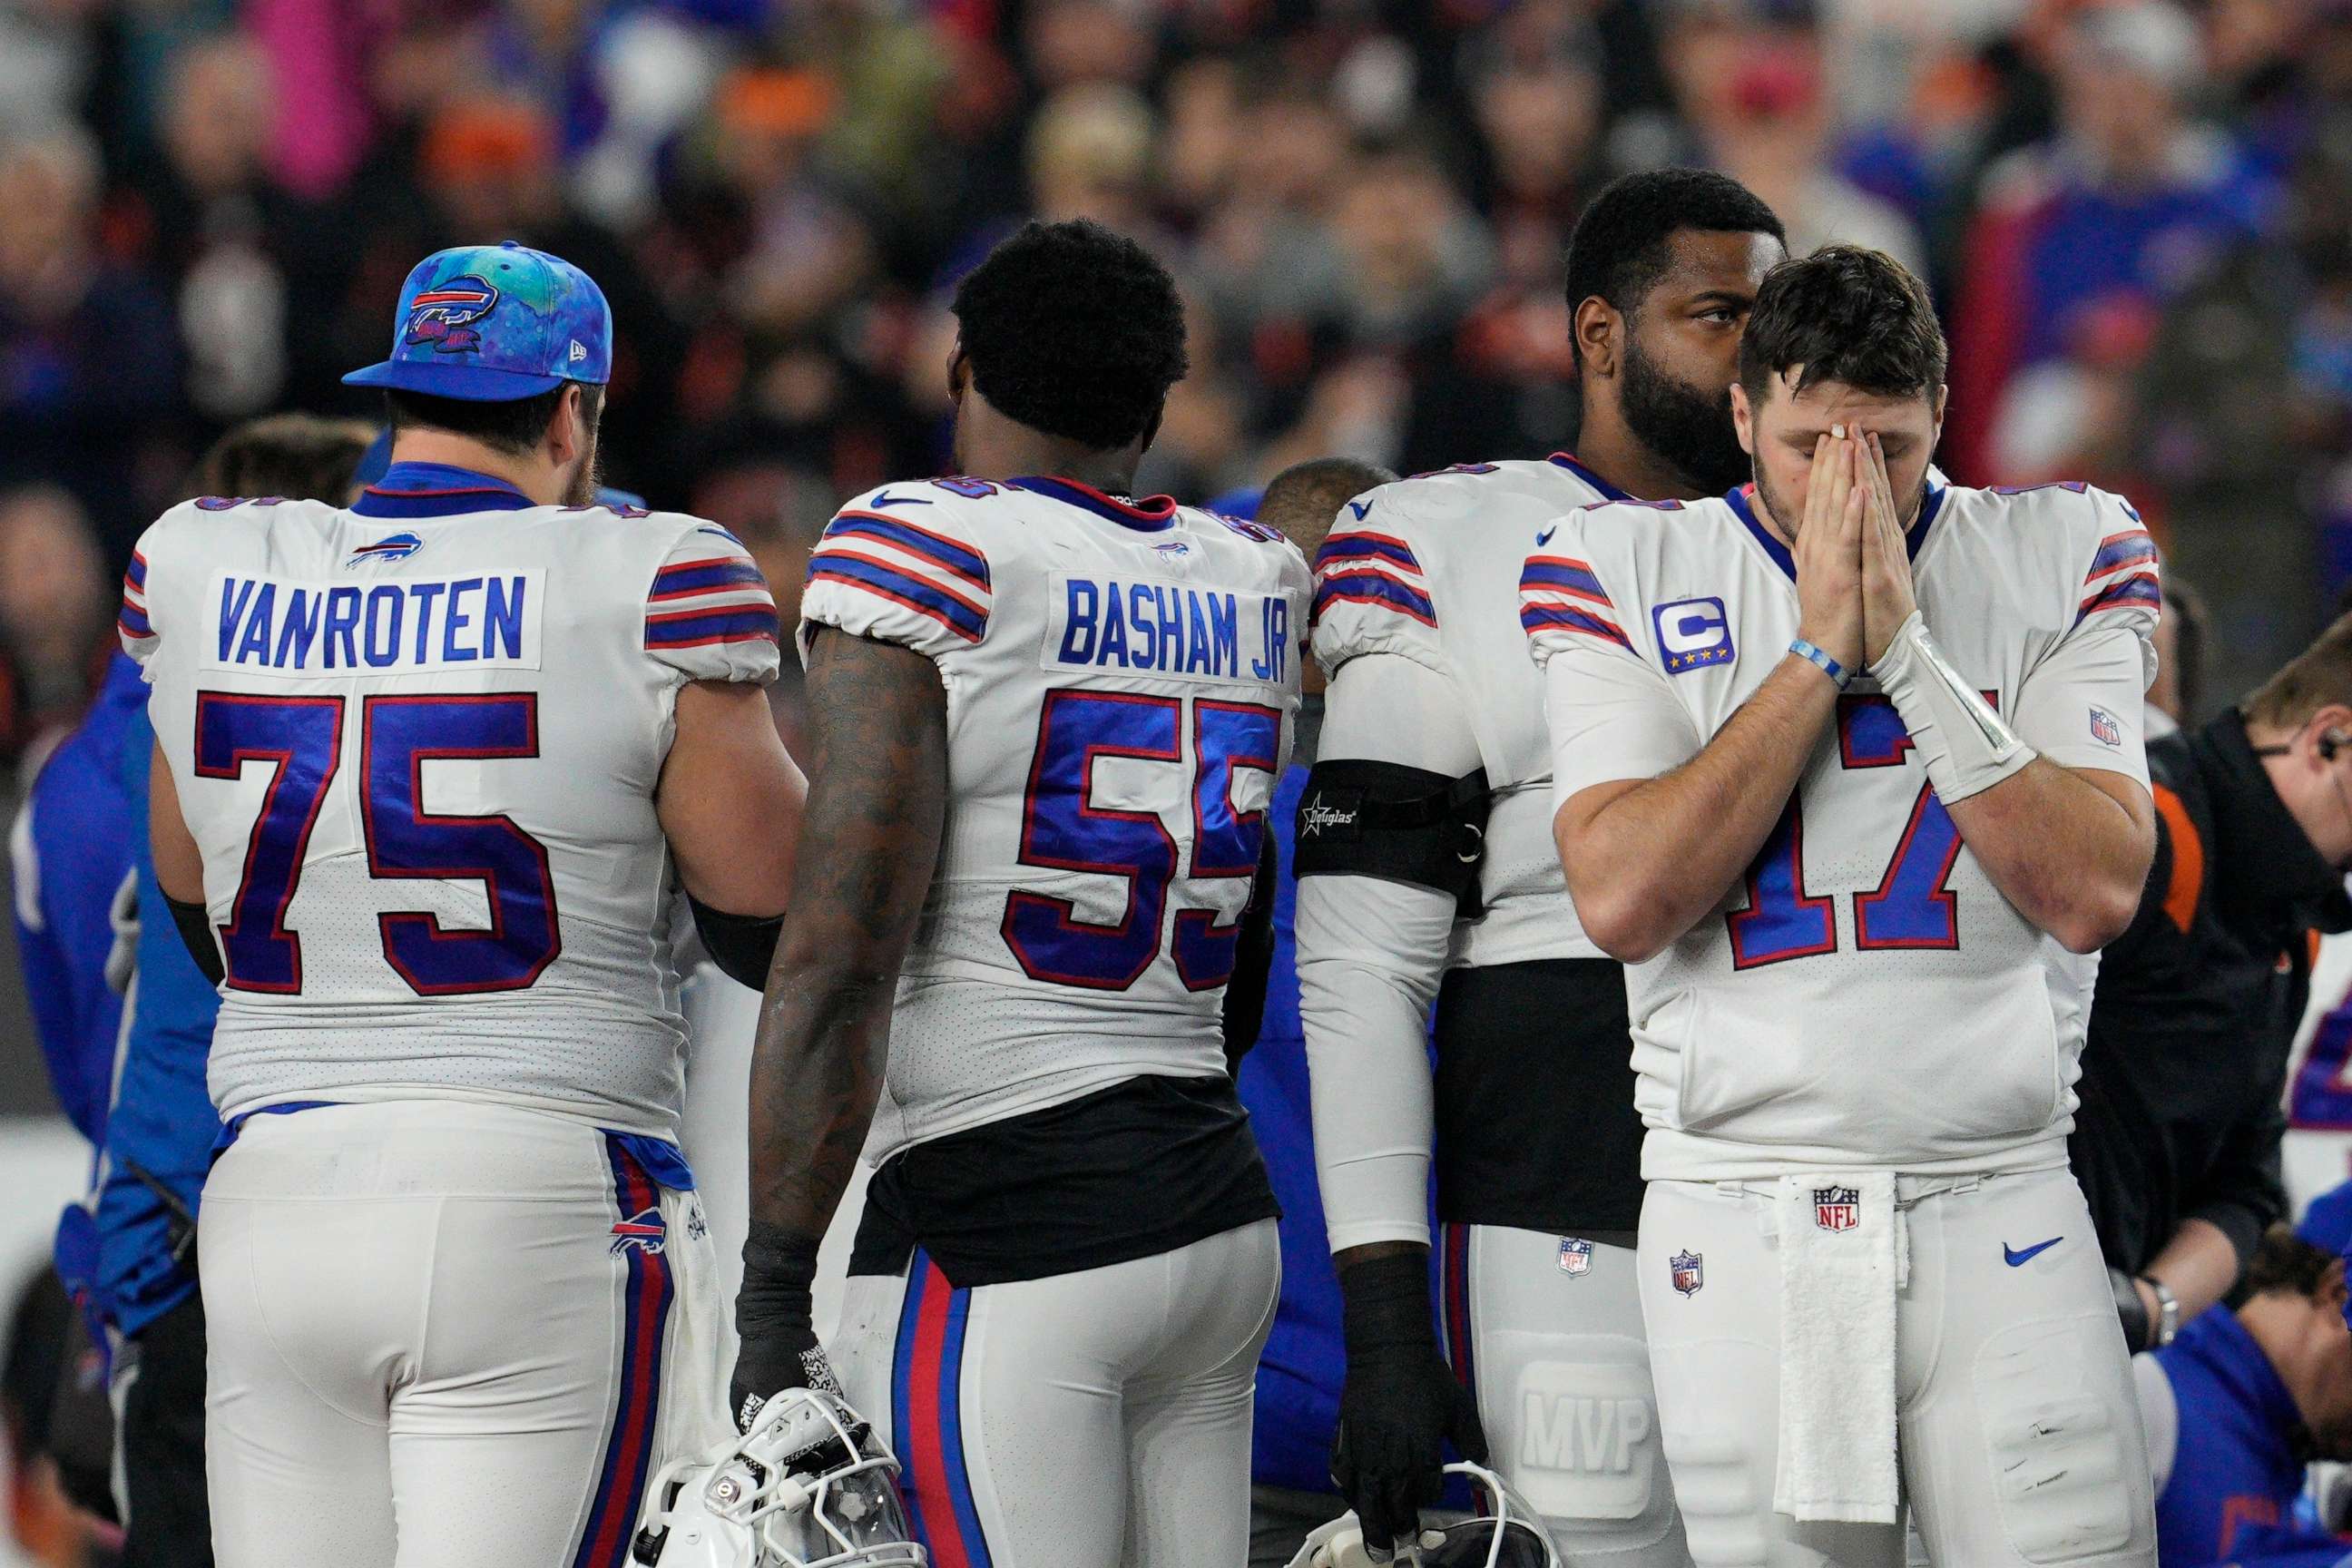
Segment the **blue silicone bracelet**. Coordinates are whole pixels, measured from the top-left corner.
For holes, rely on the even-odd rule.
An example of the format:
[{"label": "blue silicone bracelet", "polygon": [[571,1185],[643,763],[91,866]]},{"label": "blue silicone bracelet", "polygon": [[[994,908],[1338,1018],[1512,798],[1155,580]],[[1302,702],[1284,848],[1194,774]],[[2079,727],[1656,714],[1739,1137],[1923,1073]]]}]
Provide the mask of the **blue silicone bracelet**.
[{"label": "blue silicone bracelet", "polygon": [[1853,675],[1824,650],[1801,637],[1791,641],[1789,651],[1814,664],[1827,675],[1840,691],[1846,690]]}]

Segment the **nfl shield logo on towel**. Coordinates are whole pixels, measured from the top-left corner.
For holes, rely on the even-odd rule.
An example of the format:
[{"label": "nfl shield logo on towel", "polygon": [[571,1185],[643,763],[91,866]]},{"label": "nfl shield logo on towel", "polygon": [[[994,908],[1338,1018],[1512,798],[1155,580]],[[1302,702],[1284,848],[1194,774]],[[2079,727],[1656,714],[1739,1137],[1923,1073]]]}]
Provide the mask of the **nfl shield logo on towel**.
[{"label": "nfl shield logo on towel", "polygon": [[1703,1258],[1699,1254],[1685,1251],[1673,1255],[1669,1260],[1671,1282],[1675,1289],[1687,1297],[1696,1294],[1703,1286]]},{"label": "nfl shield logo on towel", "polygon": [[1857,1228],[1859,1224],[1859,1196],[1857,1188],[1832,1186],[1813,1190],[1817,1227],[1830,1231],[1843,1231]]},{"label": "nfl shield logo on towel", "polygon": [[1563,1237],[1559,1240],[1559,1267],[1563,1272],[1571,1276],[1579,1276],[1588,1273],[1591,1266],[1593,1245],[1589,1239]]}]

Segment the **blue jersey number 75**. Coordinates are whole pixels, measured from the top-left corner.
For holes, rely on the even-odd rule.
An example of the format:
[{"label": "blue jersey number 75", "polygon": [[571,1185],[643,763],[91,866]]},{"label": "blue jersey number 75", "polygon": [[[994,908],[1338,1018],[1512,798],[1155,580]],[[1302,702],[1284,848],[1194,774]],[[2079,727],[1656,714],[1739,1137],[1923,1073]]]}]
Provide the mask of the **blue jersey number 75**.
[{"label": "blue jersey number 75", "polygon": [[[463,816],[432,812],[424,803],[424,763],[438,759],[527,760],[539,756],[536,694],[494,693],[454,696],[370,696],[362,709],[361,815],[371,876],[382,879],[478,880],[487,892],[492,921],[487,930],[448,930],[429,912],[383,912],[378,918],[383,951],[391,966],[419,996],[520,990],[533,984],[562,951],[552,879],[545,847],[505,815]],[[200,692],[196,708],[194,771],[200,778],[236,779],[248,764],[264,764],[272,772],[250,836],[229,921],[219,927],[231,990],[298,995],[303,984],[301,936],[286,923],[305,866],[311,834],[341,766],[346,704],[342,697],[288,697]]]}]

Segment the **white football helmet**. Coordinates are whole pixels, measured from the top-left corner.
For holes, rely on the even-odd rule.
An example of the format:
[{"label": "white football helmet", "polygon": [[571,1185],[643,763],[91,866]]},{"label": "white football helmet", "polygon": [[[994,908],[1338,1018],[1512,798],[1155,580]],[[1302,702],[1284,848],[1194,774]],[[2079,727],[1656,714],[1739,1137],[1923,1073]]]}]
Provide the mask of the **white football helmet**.
[{"label": "white football helmet", "polygon": [[1393,1559],[1374,1558],[1364,1544],[1357,1516],[1352,1511],[1314,1531],[1288,1568],[1375,1568],[1385,1563],[1398,1568],[1415,1563],[1421,1568],[1564,1568],[1540,1516],[1493,1470],[1466,1461],[1445,1467],[1446,1474],[1468,1478],[1476,1492],[1478,1506],[1466,1517],[1453,1518],[1424,1512],[1423,1528],[1414,1544],[1400,1547]]},{"label": "white football helmet", "polygon": [[751,1432],[702,1454],[670,1462],[655,1477],[630,1561],[667,1568],[925,1568],[927,1553],[911,1542],[897,1486],[898,1461],[867,1424],[835,1394],[804,1388],[783,1391],[761,1406]]}]

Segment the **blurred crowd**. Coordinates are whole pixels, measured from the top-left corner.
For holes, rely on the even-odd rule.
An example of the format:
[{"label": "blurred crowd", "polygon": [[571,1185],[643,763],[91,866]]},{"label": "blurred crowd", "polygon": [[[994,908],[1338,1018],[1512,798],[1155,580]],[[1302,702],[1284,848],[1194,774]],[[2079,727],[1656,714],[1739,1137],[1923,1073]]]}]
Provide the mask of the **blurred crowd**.
[{"label": "blurred crowd", "polygon": [[1969,483],[2088,478],[2134,497],[2212,608],[2217,701],[2304,646],[2352,573],[2352,0],[0,0],[0,757],[15,756],[78,708],[104,641],[111,583],[141,526],[181,494],[191,458],[230,423],[272,408],[372,413],[336,375],[381,356],[401,277],[434,247],[512,237],[571,258],[599,279],[616,310],[616,374],[604,426],[610,483],[721,521],[755,544],[784,599],[835,500],[889,477],[942,469],[949,286],[1024,216],[1089,216],[1142,237],[1178,268],[1192,300],[1192,363],[1142,481],[1197,501],[1310,455],[1351,455],[1404,471],[1572,445],[1561,247],[1581,203],[1613,174],[1675,161],[1719,165],[1775,205],[1799,249],[1835,237],[1881,246],[1927,275],[1946,314],[1955,367],[1943,467]]}]

